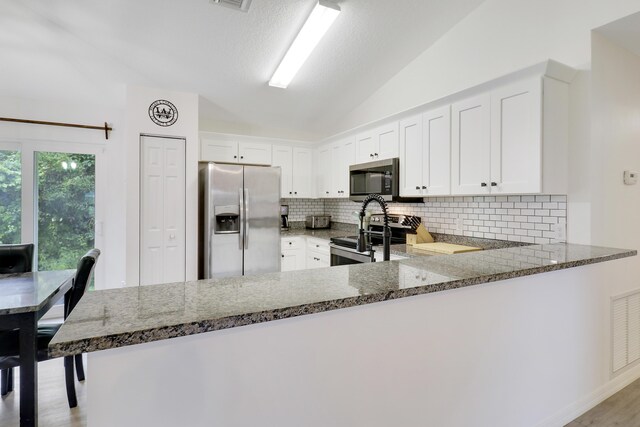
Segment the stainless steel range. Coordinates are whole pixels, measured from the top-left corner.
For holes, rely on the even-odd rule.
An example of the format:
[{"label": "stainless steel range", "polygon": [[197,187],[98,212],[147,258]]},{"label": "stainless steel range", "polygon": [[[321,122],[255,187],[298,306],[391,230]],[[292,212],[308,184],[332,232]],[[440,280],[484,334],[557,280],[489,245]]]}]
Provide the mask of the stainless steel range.
[{"label": "stainless steel range", "polygon": [[[377,235],[371,235],[371,241],[372,251],[360,252],[356,251],[358,236],[354,236],[331,238],[330,249],[331,259],[330,257],[331,266],[353,264],[371,262],[375,262],[376,253],[381,252],[375,248],[382,244],[382,237]],[[420,218],[414,216],[389,214],[389,224],[392,233],[391,244],[406,244],[406,234],[413,232],[412,224],[420,224]],[[369,227],[371,231],[377,231],[381,232],[383,228],[383,214],[374,214],[371,219]]]}]

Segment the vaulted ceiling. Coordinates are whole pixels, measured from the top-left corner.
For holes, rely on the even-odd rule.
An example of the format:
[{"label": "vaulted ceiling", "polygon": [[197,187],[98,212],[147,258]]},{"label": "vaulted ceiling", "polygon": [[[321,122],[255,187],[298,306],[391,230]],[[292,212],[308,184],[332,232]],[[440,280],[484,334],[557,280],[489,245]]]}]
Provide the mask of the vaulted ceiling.
[{"label": "vaulted ceiling", "polygon": [[245,13],[212,4],[209,0],[3,0],[0,5],[0,95],[124,107],[124,85],[138,85],[198,93],[201,97],[201,128],[215,130],[314,140],[338,131],[334,124],[341,116],[350,111],[479,5],[484,0],[338,0],[342,13],[287,89],[269,88],[268,81],[314,4],[314,0],[252,0],[249,12]]}]

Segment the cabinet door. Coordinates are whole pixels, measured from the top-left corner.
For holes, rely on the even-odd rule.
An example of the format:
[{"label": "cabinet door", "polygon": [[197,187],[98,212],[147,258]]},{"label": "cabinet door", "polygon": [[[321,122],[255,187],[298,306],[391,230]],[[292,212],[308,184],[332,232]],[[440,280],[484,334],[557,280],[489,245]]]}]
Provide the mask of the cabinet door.
[{"label": "cabinet door", "polygon": [[351,165],[356,163],[355,137],[352,137],[342,141],[340,155],[342,168],[339,177],[338,175],[340,193],[339,197],[345,198],[349,198],[350,190],[349,168]]},{"label": "cabinet door", "polygon": [[398,121],[380,127],[376,129],[377,144],[373,147],[377,147],[374,153],[375,160],[386,159],[398,157],[399,151],[399,123]]},{"label": "cabinet door", "polygon": [[316,177],[318,197],[323,198],[331,198],[332,180],[332,146],[328,145],[319,148],[317,154],[317,163],[316,168],[317,172]]},{"label": "cabinet door", "polygon": [[292,147],[284,146],[276,146],[274,145],[272,149],[272,166],[279,166],[281,169],[281,198],[290,198],[293,194],[292,184],[293,176],[293,154]]},{"label": "cabinet door", "polygon": [[377,139],[373,131],[363,133],[356,135],[356,163],[363,163],[368,162],[376,160],[374,154],[378,152]]},{"label": "cabinet door", "polygon": [[421,115],[416,115],[405,119],[400,122],[400,194],[403,196],[421,196],[422,192],[423,180],[423,170],[424,162],[423,157],[422,119]]},{"label": "cabinet door", "polygon": [[489,194],[490,185],[490,96],[486,94],[462,101],[452,106],[452,160],[451,164],[452,170],[452,194]]},{"label": "cabinet door", "polygon": [[330,189],[330,197],[338,198],[343,196],[342,191],[344,191],[344,185],[343,174],[346,172],[343,170],[344,164],[342,157],[343,150],[342,147],[342,142],[337,142],[331,146],[331,179],[332,185]]},{"label": "cabinet door", "polygon": [[296,251],[283,250],[281,254],[281,272],[289,271],[293,271],[297,270],[297,259],[298,257]]},{"label": "cabinet door", "polygon": [[422,118],[423,130],[423,160],[422,158],[423,170],[422,185],[424,186],[423,195],[431,196],[451,194],[450,184],[451,176],[451,128],[450,105],[442,108],[425,113]]},{"label": "cabinet door", "polygon": [[313,194],[312,176],[313,170],[312,149],[295,147],[293,149],[293,178],[292,185],[294,198],[311,198]]},{"label": "cabinet door", "polygon": [[228,163],[238,163],[238,142],[220,140],[205,138],[201,138],[200,161],[208,161]]},{"label": "cabinet door", "polygon": [[538,78],[495,90],[491,96],[491,193],[541,193],[541,127],[541,104],[542,100],[541,87],[541,79]]},{"label": "cabinet door", "polygon": [[240,142],[238,148],[239,162],[245,164],[271,165],[272,160],[271,156],[272,152],[271,144],[256,143]]}]

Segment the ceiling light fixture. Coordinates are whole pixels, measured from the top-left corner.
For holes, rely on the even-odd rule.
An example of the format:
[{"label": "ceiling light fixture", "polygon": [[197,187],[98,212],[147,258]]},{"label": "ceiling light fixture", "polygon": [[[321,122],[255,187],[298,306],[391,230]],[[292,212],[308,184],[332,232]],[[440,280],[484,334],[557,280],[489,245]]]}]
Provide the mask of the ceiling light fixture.
[{"label": "ceiling light fixture", "polygon": [[341,10],[337,5],[329,1],[319,0],[292,44],[269,82],[270,86],[282,88],[286,88],[316,46],[332,24]]}]

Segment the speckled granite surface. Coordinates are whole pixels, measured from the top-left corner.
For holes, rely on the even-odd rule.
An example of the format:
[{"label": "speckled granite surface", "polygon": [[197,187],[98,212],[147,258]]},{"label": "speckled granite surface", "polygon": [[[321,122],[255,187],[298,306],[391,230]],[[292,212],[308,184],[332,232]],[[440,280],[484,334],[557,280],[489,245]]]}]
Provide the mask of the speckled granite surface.
[{"label": "speckled granite surface", "polygon": [[516,247],[463,254],[413,258],[402,260],[260,275],[89,292],[82,299],[50,344],[50,352],[53,357],[101,350],[241,326],[452,289],[612,260],[636,255],[637,251],[568,244],[550,244]]},{"label": "speckled granite surface", "polygon": [[70,279],[75,275],[75,270],[60,270],[58,271],[45,271],[25,273],[7,274],[0,274],[0,315],[14,314],[34,311],[43,307],[51,301],[59,299],[71,286]]}]

